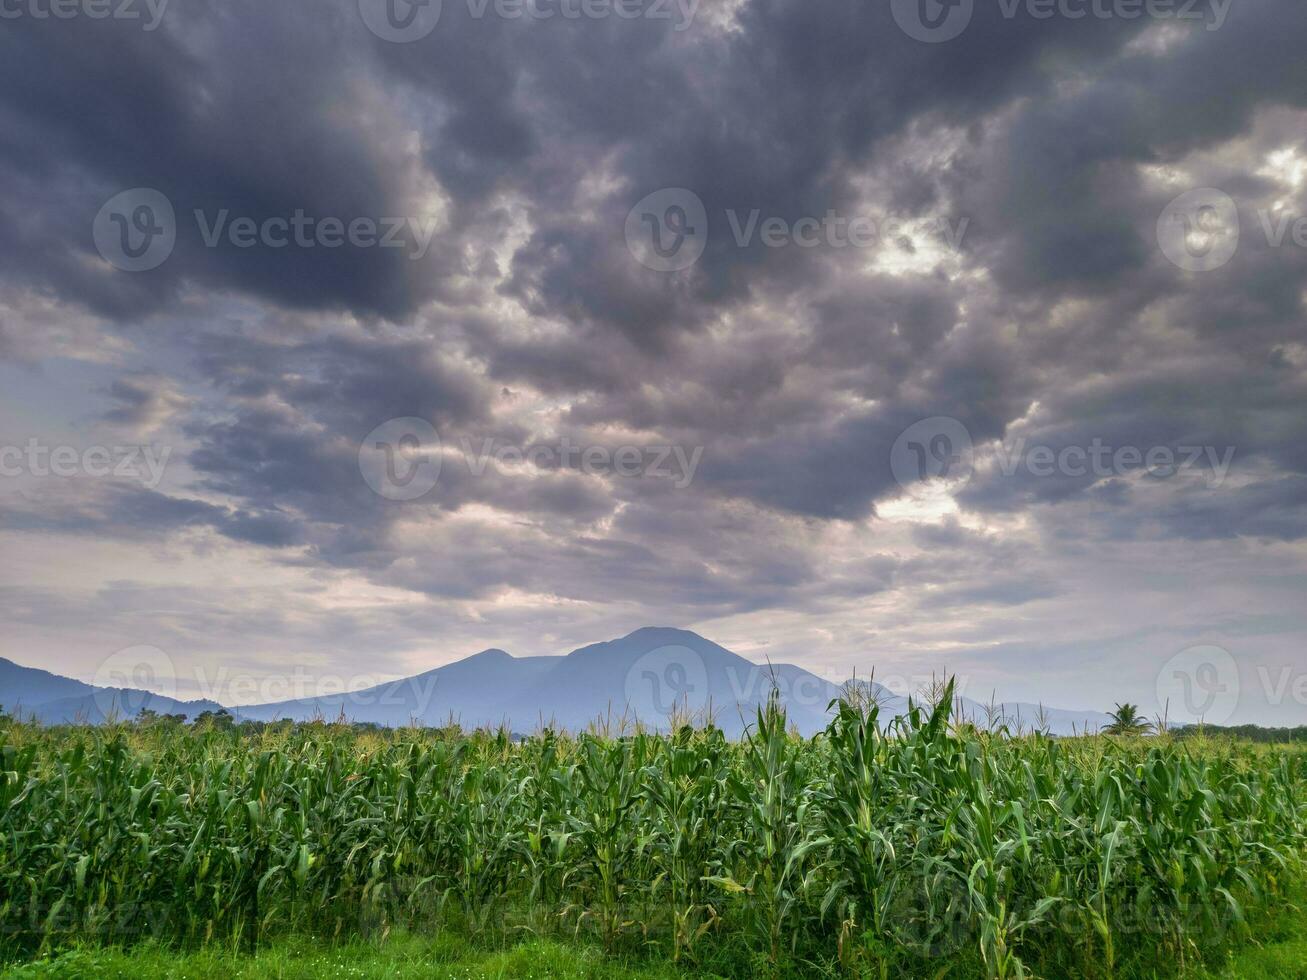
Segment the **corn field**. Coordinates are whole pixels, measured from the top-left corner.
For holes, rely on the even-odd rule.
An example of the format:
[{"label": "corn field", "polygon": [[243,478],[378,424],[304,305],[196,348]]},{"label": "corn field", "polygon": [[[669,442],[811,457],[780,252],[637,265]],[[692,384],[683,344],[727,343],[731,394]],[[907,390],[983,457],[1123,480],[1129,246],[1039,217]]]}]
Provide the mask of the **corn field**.
[{"label": "corn field", "polygon": [[607,737],[405,730],[372,733],[330,724],[271,726],[250,731],[157,725],[48,729],[0,721],[0,943],[7,958],[27,957],[75,942],[257,945],[291,931],[332,938],[454,928],[477,935],[562,934],[683,963],[686,970],[745,976],[1127,976],[1142,964],[1172,973],[1247,932],[1246,914],[1275,902],[1304,870],[1307,757],[1302,751],[1196,740],[1006,737],[951,724],[946,699],[881,727],[874,706],[842,705],[825,734],[806,741],[788,732],[782,710],[762,710],[744,741],[731,742],[711,728]]}]

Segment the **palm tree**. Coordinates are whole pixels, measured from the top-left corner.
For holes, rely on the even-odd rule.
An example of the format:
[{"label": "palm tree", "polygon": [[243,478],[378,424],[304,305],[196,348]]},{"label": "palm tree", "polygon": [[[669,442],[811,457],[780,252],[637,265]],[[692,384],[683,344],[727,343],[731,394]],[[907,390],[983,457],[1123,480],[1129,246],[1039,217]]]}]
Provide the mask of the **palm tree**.
[{"label": "palm tree", "polygon": [[1139,714],[1138,706],[1127,702],[1123,704],[1117,704],[1115,711],[1111,713],[1112,722],[1104,729],[1105,733],[1115,735],[1143,735],[1152,731],[1153,725]]}]

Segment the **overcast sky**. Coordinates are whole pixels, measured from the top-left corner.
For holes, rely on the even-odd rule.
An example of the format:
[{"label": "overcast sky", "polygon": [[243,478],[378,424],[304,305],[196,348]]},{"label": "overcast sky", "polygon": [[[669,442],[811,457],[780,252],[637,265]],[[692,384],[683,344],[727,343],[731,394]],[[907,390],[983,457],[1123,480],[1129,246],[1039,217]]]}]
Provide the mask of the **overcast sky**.
[{"label": "overcast sky", "polygon": [[832,679],[872,669],[900,690],[941,669],[961,675],[966,693],[1095,708],[1189,694],[1228,721],[1307,723],[1307,276],[1307,6],[1297,0],[1161,3],[887,0],[434,0],[75,2],[56,18],[45,0],[1,0],[0,50],[0,656],[90,680],[116,650],[146,645],[164,651],[183,675],[397,677],[495,646],[519,655],[557,654],[646,625],[687,626],[752,659],[794,662]]}]

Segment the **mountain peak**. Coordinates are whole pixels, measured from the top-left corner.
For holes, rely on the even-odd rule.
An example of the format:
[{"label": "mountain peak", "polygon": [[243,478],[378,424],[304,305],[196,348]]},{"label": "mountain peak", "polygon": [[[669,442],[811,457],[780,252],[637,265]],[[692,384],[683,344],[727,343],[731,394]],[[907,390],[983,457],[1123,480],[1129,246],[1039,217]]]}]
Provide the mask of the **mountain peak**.
[{"label": "mountain peak", "polygon": [[511,655],[502,649],[496,648],[488,648],[466,658],[461,662],[482,661],[487,661],[507,659],[513,659]]},{"label": "mountain peak", "polygon": [[692,631],[676,627],[658,626],[646,626],[635,630],[623,637],[618,642],[633,640],[672,643],[677,642],[685,644],[692,642],[704,643],[711,642],[704,637]]}]

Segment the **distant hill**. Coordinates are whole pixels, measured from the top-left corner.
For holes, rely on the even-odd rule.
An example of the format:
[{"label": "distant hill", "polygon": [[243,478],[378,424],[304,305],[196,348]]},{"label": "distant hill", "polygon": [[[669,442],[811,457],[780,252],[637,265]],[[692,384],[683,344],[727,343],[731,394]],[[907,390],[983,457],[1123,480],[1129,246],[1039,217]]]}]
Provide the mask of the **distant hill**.
[{"label": "distant hill", "polygon": [[527,715],[518,702],[562,657],[514,658],[502,650],[490,649],[425,673],[354,692],[229,709],[239,718],[270,721],[288,718],[298,721],[316,719],[333,720],[343,715],[350,720],[398,727],[413,722],[433,727],[454,720],[469,728],[511,722],[521,727],[535,720],[536,712]]},{"label": "distant hill", "polygon": [[[594,723],[614,731],[637,720],[648,727],[666,729],[685,720],[702,721],[709,717],[730,736],[740,735],[775,688],[792,723],[805,736],[819,732],[829,721],[828,704],[842,694],[841,688],[791,664],[758,665],[693,632],[649,626],[618,639],[586,646],[560,657],[515,658],[495,648],[418,675],[356,692],[227,709],[240,721],[337,719],[397,726],[413,722],[434,727],[452,720],[466,728],[507,726],[522,733],[546,725],[578,731]],[[114,691],[0,660],[0,705],[47,723],[102,722],[107,715],[132,718],[142,709],[191,717],[221,707],[212,701],[183,702],[142,691]],[[982,726],[992,723],[1031,729],[1041,719],[1054,735],[1095,730],[1111,720],[1102,712],[1041,709],[1036,705],[1010,703],[989,707],[962,698],[956,707],[966,719]],[[871,689],[860,682],[881,706],[882,719],[906,712],[908,700],[878,685]]]},{"label": "distant hill", "polygon": [[[520,732],[546,725],[577,730],[596,722],[615,729],[638,718],[650,727],[667,727],[682,716],[702,721],[710,712],[724,731],[739,733],[771,690],[771,672],[689,631],[647,627],[617,640],[585,646],[562,657],[515,658],[501,650],[487,650],[458,662],[419,675],[350,694],[297,700],[233,709],[238,717],[262,720],[346,717],[356,721],[398,726],[414,721],[431,726],[454,720],[468,728],[507,725]],[[827,703],[839,694],[839,689],[791,665],[774,668],[783,688],[794,693],[785,699],[793,721],[803,730],[819,731],[825,724]]]},{"label": "distant hill", "polygon": [[186,702],[147,691],[134,689],[98,687],[36,668],[22,666],[0,657],[0,707],[8,714],[49,724],[87,723],[100,724],[112,718],[121,720],[134,718],[143,710],[151,710],[158,714],[180,714],[192,719],[206,710],[217,711],[223,707],[214,701],[203,700]]},{"label": "distant hill", "polygon": [[8,711],[13,713],[58,700],[89,696],[93,690],[92,685],[36,668],[22,666],[6,659],[0,658],[0,704]]}]

